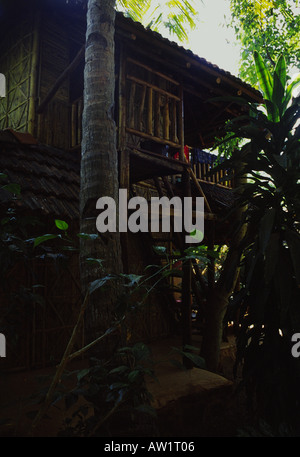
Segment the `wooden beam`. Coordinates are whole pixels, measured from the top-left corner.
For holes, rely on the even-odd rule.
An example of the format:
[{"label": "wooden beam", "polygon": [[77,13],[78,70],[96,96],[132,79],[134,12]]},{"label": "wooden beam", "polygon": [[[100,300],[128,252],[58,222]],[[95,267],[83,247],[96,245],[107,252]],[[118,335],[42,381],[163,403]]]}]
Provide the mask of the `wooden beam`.
[{"label": "wooden beam", "polygon": [[179,83],[175,80],[160,72],[156,70],[155,70],[149,66],[142,63],[128,56],[127,61],[132,63],[140,67],[145,69],[150,72],[170,82],[175,85],[179,85]]},{"label": "wooden beam", "polygon": [[79,52],[77,54],[74,59],[58,78],[46,96],[37,109],[37,113],[40,114],[43,112],[48,104],[55,95],[61,85],[64,81],[75,69],[79,64],[84,57],[85,53],[85,45],[83,45]]},{"label": "wooden beam", "polygon": [[158,171],[164,168],[168,168],[169,175],[176,173],[182,173],[183,169],[189,168],[188,164],[175,159],[169,158],[165,156],[152,152],[143,150],[141,151],[137,149],[130,149],[130,155],[136,157],[145,161],[145,168],[147,165],[147,161],[151,164],[156,166]]},{"label": "wooden beam", "polygon": [[[140,131],[132,128],[126,127],[126,131],[129,133],[143,138],[152,140],[161,144],[166,144],[173,147],[178,148],[180,147],[180,144],[176,143],[172,141],[163,139],[159,137],[143,132]],[[150,120],[148,117],[149,123],[149,129],[150,127]]]},{"label": "wooden beam", "polygon": [[[212,213],[212,211],[207,199],[203,191],[201,186],[200,186],[199,182],[196,177],[191,167],[189,167],[188,170],[192,179],[192,180],[200,194],[204,199],[204,201],[206,205],[209,212]],[[184,155],[184,159],[186,162],[187,163],[185,156]]]},{"label": "wooden beam", "polygon": [[180,101],[180,98],[176,95],[172,94],[172,93],[161,88],[155,85],[134,76],[128,75],[127,74],[126,79],[142,86],[145,86],[154,90],[154,91],[166,96],[177,101]]}]

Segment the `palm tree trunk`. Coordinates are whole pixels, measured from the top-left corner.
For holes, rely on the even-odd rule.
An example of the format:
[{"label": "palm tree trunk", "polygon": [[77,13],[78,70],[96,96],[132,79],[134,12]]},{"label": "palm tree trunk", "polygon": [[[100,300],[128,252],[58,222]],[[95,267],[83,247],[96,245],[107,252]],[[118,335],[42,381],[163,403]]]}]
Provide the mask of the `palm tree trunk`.
[{"label": "palm tree trunk", "polygon": [[[96,234],[96,201],[103,196],[111,196],[118,206],[118,166],[116,144],[116,130],[114,118],[114,100],[115,80],[114,63],[115,0],[88,0],[85,60],[84,83],[84,106],[82,126],[83,130],[81,168],[80,209],[80,229],[81,233]],[[82,290],[85,294],[90,282],[101,277],[105,274],[118,273],[122,270],[119,233],[102,233],[97,240],[81,239],[80,257]],[[109,281],[105,290],[99,289],[90,296],[90,303],[87,309],[85,319],[85,327],[87,342],[91,341],[110,328],[117,298],[117,284],[113,281]],[[87,258],[103,259],[105,272],[101,272],[98,268],[85,262]],[[97,355],[103,357],[110,353],[109,345],[98,347]]]}]

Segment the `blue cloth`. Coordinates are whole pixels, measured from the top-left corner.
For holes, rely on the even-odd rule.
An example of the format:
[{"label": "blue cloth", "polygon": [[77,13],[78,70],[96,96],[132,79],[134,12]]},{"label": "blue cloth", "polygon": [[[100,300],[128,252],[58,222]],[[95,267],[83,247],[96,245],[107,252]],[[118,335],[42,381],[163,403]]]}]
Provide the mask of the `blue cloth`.
[{"label": "blue cloth", "polygon": [[191,161],[192,165],[199,163],[211,164],[216,161],[216,155],[211,154],[203,150],[196,148],[195,148],[191,150]]}]

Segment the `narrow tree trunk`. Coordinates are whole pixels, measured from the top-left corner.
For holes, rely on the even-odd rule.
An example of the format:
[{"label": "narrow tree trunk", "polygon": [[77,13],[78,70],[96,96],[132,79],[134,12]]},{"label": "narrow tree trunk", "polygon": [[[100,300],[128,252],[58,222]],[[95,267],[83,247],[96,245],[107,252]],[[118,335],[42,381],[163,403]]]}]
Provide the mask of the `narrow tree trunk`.
[{"label": "narrow tree trunk", "polygon": [[201,348],[201,356],[205,359],[207,367],[210,371],[216,372],[218,368],[221,344],[224,326],[224,319],[228,305],[228,301],[235,287],[237,279],[239,274],[243,240],[246,235],[246,225],[244,224],[230,246],[227,256],[224,263],[220,277],[218,281],[213,288],[209,290],[205,320],[205,326]]},{"label": "narrow tree trunk", "polygon": [[[114,118],[114,93],[115,87],[114,56],[115,0],[88,0],[85,60],[84,83],[84,106],[82,126],[83,127],[81,173],[80,206],[81,232],[89,234],[96,234],[96,201],[103,196],[109,196],[113,198],[118,206],[118,167],[116,145],[116,130]],[[121,269],[121,258],[119,232],[111,233],[107,232],[99,235],[97,240],[82,239],[80,251],[81,277],[82,287],[84,294],[90,282],[110,273],[119,273]],[[87,309],[85,319],[85,327],[87,343],[96,338],[111,326],[115,306],[117,298],[117,284],[113,281],[108,281],[106,289],[99,289],[90,296],[90,303]],[[88,257],[104,260],[104,272],[86,262]],[[111,347],[97,346],[97,355],[103,357],[110,353]]]},{"label": "narrow tree trunk", "polygon": [[207,305],[208,308],[206,314],[205,326],[203,336],[203,340],[201,346],[201,355],[205,360],[207,369],[214,372],[218,371],[219,358],[223,332],[223,323],[228,304],[229,294],[224,291],[218,291],[217,289],[213,289],[209,294]]},{"label": "narrow tree trunk", "polygon": [[[240,226],[231,243],[218,280],[215,284],[211,285],[208,292],[207,308],[205,318],[205,325],[202,344],[201,345],[201,356],[205,359],[208,370],[215,372],[218,370],[221,345],[224,327],[224,319],[227,309],[229,299],[235,288],[240,269],[240,261],[244,246],[244,244],[247,234],[247,224],[242,222],[243,214],[246,209],[246,205],[236,210],[235,220]],[[238,187],[247,180],[243,177],[242,173],[237,169],[238,180],[236,184]],[[241,164],[241,171],[243,168],[243,164]]]}]

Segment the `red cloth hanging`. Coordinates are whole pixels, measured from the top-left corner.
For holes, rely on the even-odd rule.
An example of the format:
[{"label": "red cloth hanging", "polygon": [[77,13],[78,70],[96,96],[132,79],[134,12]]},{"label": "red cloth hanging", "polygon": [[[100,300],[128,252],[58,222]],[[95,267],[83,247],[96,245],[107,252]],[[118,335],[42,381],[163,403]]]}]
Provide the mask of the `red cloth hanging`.
[{"label": "red cloth hanging", "polygon": [[[184,154],[186,158],[187,162],[189,162],[189,148],[186,144],[184,147]],[[179,159],[179,152],[177,152],[174,156],[175,159]]]}]

